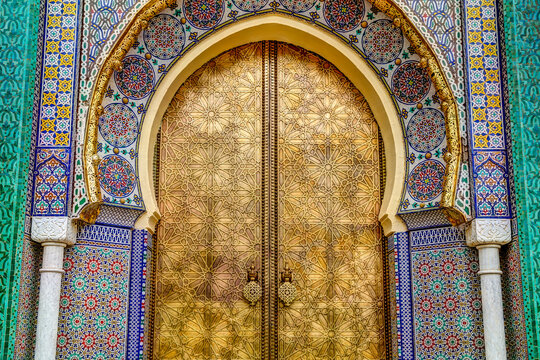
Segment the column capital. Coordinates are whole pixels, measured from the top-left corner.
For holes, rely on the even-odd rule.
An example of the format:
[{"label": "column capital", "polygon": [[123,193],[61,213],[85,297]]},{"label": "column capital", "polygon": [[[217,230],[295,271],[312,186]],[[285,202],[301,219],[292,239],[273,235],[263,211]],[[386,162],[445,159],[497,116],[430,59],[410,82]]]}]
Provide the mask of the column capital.
[{"label": "column capital", "polygon": [[491,219],[477,218],[472,220],[466,230],[466,237],[467,245],[471,247],[476,247],[484,245],[497,245],[501,246],[507,244],[511,241],[511,219]]},{"label": "column capital", "polygon": [[57,217],[32,217],[31,238],[32,240],[39,243],[59,243],[67,245],[74,245],[76,241],[76,227],[72,222],[71,218],[63,216]]}]

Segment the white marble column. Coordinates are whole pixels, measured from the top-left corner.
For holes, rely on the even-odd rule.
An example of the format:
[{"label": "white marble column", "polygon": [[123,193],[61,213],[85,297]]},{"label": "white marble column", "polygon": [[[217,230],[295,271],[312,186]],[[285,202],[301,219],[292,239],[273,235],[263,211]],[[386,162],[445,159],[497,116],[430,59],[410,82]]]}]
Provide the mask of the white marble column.
[{"label": "white marble column", "polygon": [[32,240],[40,243],[43,247],[43,256],[42,267],[40,270],[40,278],[39,301],[37,325],[35,355],[35,360],[54,360],[56,356],[56,350],[61,283],[63,274],[63,264],[64,248],[75,243],[76,232],[70,218],[66,217],[34,217],[32,220],[32,229],[31,234]]},{"label": "white marble column", "polygon": [[506,350],[503,307],[502,298],[500,259],[499,252],[501,246],[511,242],[511,228],[510,219],[474,219],[466,232],[467,245],[478,248],[479,260],[479,269],[478,273],[481,281],[481,289],[486,360],[507,360]]}]

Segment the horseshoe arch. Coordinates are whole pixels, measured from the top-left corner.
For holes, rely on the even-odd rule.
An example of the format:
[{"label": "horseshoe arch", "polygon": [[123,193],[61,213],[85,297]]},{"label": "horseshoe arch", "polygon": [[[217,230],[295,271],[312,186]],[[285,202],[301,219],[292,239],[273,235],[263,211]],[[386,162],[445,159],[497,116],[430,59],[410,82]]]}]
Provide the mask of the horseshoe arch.
[{"label": "horseshoe arch", "polygon": [[[138,57],[135,44],[143,42],[143,34],[157,15],[174,13],[178,6],[174,0],[153,0],[139,11],[106,59],[94,87],[88,114],[83,160],[86,185],[89,201],[79,215],[81,220],[93,223],[103,202],[146,210],[135,226],[153,230],[159,217],[153,186],[152,162],[154,146],[163,114],[176,91],[193,72],[212,58],[229,49],[251,42],[269,40],[288,42],[314,52],[332,62],[365,96],[380,127],[385,149],[386,163],[386,184],[379,217],[385,234],[407,230],[398,214],[404,212],[403,203],[411,198],[409,193],[413,166],[409,167],[409,155],[414,150],[408,142],[406,121],[416,116],[425,105],[421,102],[410,105],[396,99],[396,93],[384,76],[400,67],[382,66],[368,59],[363,50],[356,45],[353,35],[348,38],[334,28],[318,22],[313,19],[310,23],[300,15],[285,9],[271,8],[266,11],[261,10],[215,24],[200,34],[192,30],[189,41],[184,31],[184,46],[181,52],[171,61],[163,74],[155,75],[164,61],[157,59],[150,89],[142,99],[123,97],[122,102],[138,109],[139,126],[132,147],[135,153],[133,170],[134,188],[128,195],[109,192],[103,197],[100,181],[102,159],[119,153],[118,147],[110,148],[111,155],[104,155],[103,149],[99,150],[99,124],[107,106],[120,101],[111,98],[111,90],[118,89],[118,75],[129,64],[126,59]],[[413,63],[429,75],[431,92],[439,101],[437,108],[444,116],[444,134],[447,146],[440,145],[440,164],[444,163],[444,174],[436,178],[441,183],[437,201],[425,202],[429,208],[442,208],[454,224],[464,222],[464,217],[454,205],[461,152],[456,102],[433,51],[399,8],[388,0],[374,0],[371,5],[394,27],[400,30],[413,50],[409,54],[412,60],[403,63]],[[179,23],[186,27],[194,25],[182,6],[183,13]],[[366,29],[365,13],[354,21],[358,29]],[[411,107],[412,116],[403,115],[403,109]],[[146,60],[154,58],[146,52]],[[125,203],[133,198],[133,205]]]}]

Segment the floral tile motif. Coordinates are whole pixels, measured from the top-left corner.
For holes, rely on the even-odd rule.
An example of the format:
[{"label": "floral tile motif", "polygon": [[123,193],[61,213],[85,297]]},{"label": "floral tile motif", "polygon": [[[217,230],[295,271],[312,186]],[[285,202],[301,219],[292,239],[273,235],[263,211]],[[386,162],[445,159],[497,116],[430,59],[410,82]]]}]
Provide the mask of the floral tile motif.
[{"label": "floral tile motif", "polygon": [[415,347],[417,359],[425,360],[438,359],[480,359],[484,357],[484,346],[480,286],[479,277],[475,274],[478,270],[478,262],[474,250],[463,246],[446,248],[427,248],[417,251],[413,251],[412,260],[412,273],[413,281],[412,288],[414,300],[415,326]]},{"label": "floral tile motif", "polygon": [[[472,169],[476,179],[484,185],[491,183],[497,183],[501,186],[482,186],[482,192],[475,188],[475,205],[477,217],[510,217],[507,181],[506,143],[502,85],[502,77],[500,59],[500,39],[498,22],[498,11],[495,0],[465,0],[465,26],[466,34],[465,41],[469,104],[470,126],[472,153]],[[503,157],[503,162],[485,162],[481,160],[487,156],[489,151],[493,151],[494,156]]]},{"label": "floral tile motif", "polygon": [[83,245],[77,245],[66,250],[64,260],[64,267],[65,273],[62,285],[62,295],[60,301],[60,310],[57,346],[58,359],[124,359],[126,343],[125,334],[127,321],[129,267],[130,254],[128,250],[106,248]]}]

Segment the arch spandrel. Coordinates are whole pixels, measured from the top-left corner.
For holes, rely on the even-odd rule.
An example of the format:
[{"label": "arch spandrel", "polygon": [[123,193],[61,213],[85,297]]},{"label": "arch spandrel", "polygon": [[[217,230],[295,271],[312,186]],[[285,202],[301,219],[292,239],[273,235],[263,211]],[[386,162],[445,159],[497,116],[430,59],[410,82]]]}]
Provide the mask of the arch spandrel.
[{"label": "arch spandrel", "polygon": [[[362,3],[361,18],[352,17],[341,23],[331,17],[331,12],[325,4],[312,6],[312,10],[297,14],[286,9],[287,2],[265,4],[256,12],[242,12],[234,8],[221,7],[221,18],[212,23],[197,22],[186,11],[186,4],[168,0],[152,1],[141,9],[117,43],[102,68],[95,85],[89,110],[84,152],[84,169],[89,203],[80,213],[81,220],[93,222],[101,202],[105,202],[147,211],[140,224],[150,229],[159,217],[152,189],[152,163],[153,145],[163,112],[175,91],[189,75],[213,57],[229,49],[252,41],[273,40],[289,42],[317,53],[335,64],[363,93],[374,112],[382,132],[387,161],[387,182],[380,217],[386,233],[403,230],[403,224],[396,214],[439,208],[444,209],[455,224],[462,222],[464,217],[454,206],[461,150],[460,145],[456,103],[447,81],[433,52],[404,14],[393,3],[383,0]],[[428,151],[414,149],[408,140],[407,129],[410,119],[429,108],[444,115],[444,139]],[[137,138],[132,145],[122,148],[114,146],[103,132],[104,118],[111,117],[111,104],[131,108],[138,120]],[[402,48],[397,57],[385,63],[389,58],[368,57],[369,49],[364,40],[364,33],[377,26],[370,26],[379,20],[388,29],[398,29],[404,36]],[[176,55],[154,49],[143,39],[155,22],[168,19],[172,18],[171,23],[181,24],[183,32],[182,47]],[[428,76],[427,91],[420,100],[406,86],[398,92],[391,79],[399,68],[402,73],[406,70],[421,79],[424,71]],[[131,91],[126,72],[135,71],[151,81],[149,92]],[[410,189],[429,174],[436,174],[435,189],[415,190],[422,195],[412,198]],[[107,171],[122,169],[120,157],[131,164],[125,167],[120,175],[130,184],[107,183]],[[413,174],[411,170],[428,161],[434,166],[424,166],[427,170]],[[437,120],[424,114],[428,119],[428,126],[437,126]]]}]

